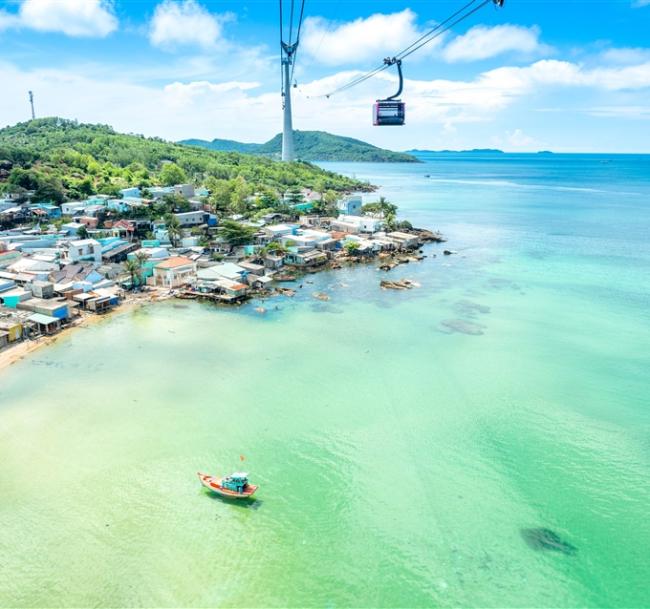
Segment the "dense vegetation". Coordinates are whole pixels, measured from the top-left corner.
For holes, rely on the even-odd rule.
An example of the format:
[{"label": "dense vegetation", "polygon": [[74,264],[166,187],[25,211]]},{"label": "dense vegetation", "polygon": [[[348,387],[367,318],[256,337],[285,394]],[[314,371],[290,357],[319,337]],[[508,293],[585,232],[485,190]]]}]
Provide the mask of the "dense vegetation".
[{"label": "dense vegetation", "polygon": [[[411,155],[392,151],[379,148],[359,140],[318,131],[294,131],[294,145],[298,158],[308,161],[330,161],[353,162],[357,161],[372,162],[417,162],[416,158]],[[182,144],[204,147],[212,150],[231,151],[274,157],[278,157],[281,153],[282,141],[282,136],[279,134],[264,144],[241,143],[231,140],[216,139],[211,142],[199,139],[183,140]]]},{"label": "dense vegetation", "polygon": [[327,195],[331,200],[338,193],[372,189],[371,185],[323,170],[306,162],[282,163],[266,158],[231,152],[210,151],[132,134],[118,134],[110,126],[86,124],[55,118],[45,118],[18,124],[0,130],[0,192],[36,191],[33,201],[51,201],[59,203],[65,200],[81,199],[93,194],[117,195],[119,189],[131,186],[145,188],[155,185],[169,185],[186,182],[207,186],[217,200],[214,207],[243,207],[246,199],[256,193],[268,202],[277,201],[286,190],[308,188]]}]

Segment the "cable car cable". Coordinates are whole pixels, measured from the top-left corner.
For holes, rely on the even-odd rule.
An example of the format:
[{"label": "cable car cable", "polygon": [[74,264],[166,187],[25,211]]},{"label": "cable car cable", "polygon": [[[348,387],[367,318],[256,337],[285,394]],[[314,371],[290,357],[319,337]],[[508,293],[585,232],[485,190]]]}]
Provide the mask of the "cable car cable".
[{"label": "cable car cable", "polygon": [[304,14],[305,0],[302,0],[300,14],[298,23],[297,32],[295,43],[295,49],[292,64],[290,78],[289,86],[291,86],[291,82],[295,80],[293,79],[295,68],[297,55],[299,47],[300,35],[303,19]]},{"label": "cable car cable", "polygon": [[[479,10],[487,4],[493,3],[499,7],[503,5],[503,0],[484,0],[470,11],[458,17],[458,15],[467,9],[478,0],[472,0],[456,11],[410,45],[394,56],[396,60],[405,58],[448,31],[450,29]],[[328,98],[335,94],[339,93],[355,86],[374,76],[392,65],[393,64],[383,64],[372,70],[354,79],[329,93],[316,97],[324,97]]]}]

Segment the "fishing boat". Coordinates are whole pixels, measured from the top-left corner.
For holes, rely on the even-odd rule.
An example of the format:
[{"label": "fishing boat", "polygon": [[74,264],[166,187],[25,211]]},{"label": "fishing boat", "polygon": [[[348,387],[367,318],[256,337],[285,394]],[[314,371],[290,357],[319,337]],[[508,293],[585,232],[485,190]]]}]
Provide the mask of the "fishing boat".
[{"label": "fishing boat", "polygon": [[235,499],[248,498],[254,494],[259,487],[248,483],[248,473],[236,472],[223,478],[219,478],[198,472],[198,476],[202,485],[211,491],[221,496]]}]

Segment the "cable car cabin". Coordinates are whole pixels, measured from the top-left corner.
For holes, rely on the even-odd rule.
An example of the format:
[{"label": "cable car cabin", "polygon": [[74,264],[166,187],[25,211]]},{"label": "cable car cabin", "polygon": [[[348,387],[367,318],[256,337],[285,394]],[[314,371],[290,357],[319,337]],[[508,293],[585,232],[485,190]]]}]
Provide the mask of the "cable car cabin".
[{"label": "cable car cabin", "polygon": [[377,100],[373,107],[373,126],[395,126],[404,125],[405,119],[405,103],[398,100]]}]

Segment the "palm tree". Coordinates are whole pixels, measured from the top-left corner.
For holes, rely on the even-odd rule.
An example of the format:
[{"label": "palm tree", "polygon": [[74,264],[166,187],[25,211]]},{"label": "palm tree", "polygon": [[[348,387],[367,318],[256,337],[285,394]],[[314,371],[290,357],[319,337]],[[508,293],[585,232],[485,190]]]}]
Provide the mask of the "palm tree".
[{"label": "palm tree", "polygon": [[182,231],[181,229],[180,222],[177,217],[172,214],[165,215],[165,223],[169,239],[173,247],[177,247],[178,241],[182,235]]},{"label": "palm tree", "polygon": [[130,277],[130,282],[131,290],[135,290],[135,281],[136,275],[139,279],[141,266],[140,262],[137,257],[129,259],[125,262],[125,270],[129,273]]}]

